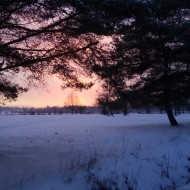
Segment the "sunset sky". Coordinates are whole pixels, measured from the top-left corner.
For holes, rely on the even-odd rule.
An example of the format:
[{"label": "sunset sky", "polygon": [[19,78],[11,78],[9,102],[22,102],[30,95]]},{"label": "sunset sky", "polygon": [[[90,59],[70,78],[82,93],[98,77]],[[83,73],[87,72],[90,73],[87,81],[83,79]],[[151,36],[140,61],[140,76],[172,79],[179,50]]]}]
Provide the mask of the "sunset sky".
[{"label": "sunset sky", "polygon": [[[6,103],[7,106],[14,106],[35,107],[56,106],[63,106],[66,98],[67,97],[69,93],[73,91],[72,89],[68,89],[62,90],[61,87],[61,82],[62,81],[57,78],[52,78],[52,79],[48,81],[48,84],[47,89],[43,89],[37,88],[34,87],[27,92],[19,96],[17,100],[10,103]],[[90,105],[94,105],[99,89],[100,91],[98,84],[95,84],[91,89],[87,90],[83,90],[82,92],[78,91],[75,91],[77,95],[79,98],[81,105],[85,105],[89,106]]]}]

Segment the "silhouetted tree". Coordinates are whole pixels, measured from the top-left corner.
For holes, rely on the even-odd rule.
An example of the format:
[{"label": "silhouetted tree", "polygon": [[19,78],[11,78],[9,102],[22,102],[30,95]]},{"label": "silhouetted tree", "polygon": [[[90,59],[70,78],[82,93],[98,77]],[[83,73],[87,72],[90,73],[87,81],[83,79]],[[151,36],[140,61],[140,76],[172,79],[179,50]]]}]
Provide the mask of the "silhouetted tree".
[{"label": "silhouetted tree", "polygon": [[[161,0],[141,1],[134,0],[130,1],[123,1],[123,7],[118,6],[117,8],[125,17],[119,24],[116,29],[118,30],[118,36],[115,37],[114,44],[116,46],[115,53],[112,54],[112,60],[115,60],[114,65],[113,62],[106,65],[99,65],[94,68],[98,70],[98,73],[103,79],[108,78],[110,83],[115,89],[115,94],[120,96],[120,94],[127,92],[135,92],[136,96],[136,100],[140,99],[140,103],[147,102],[147,101],[156,106],[164,106],[170,122],[174,126],[178,124],[172,111],[172,106],[174,102],[190,98],[190,25],[189,21],[190,15],[190,0],[184,0],[180,1],[174,0],[173,1]],[[112,82],[112,73],[114,73],[114,77],[119,79],[121,75],[121,80],[116,83]],[[111,72],[116,68],[120,68],[117,73]],[[118,82],[122,87],[118,88]],[[147,98],[142,98],[145,94]]]},{"label": "silhouetted tree", "polygon": [[74,111],[76,111],[77,107],[81,104],[80,103],[79,99],[76,93],[72,92],[66,97],[66,99],[64,105],[66,107],[70,110],[73,115]]},{"label": "silhouetted tree", "polygon": [[[43,0],[21,0],[17,1],[9,0],[1,0],[0,3],[0,96],[1,100],[13,100],[17,98],[18,94],[27,90],[29,82],[30,85],[38,82],[42,83],[43,79],[46,79],[46,76],[51,74],[58,75],[63,81],[63,87],[73,87],[79,89],[88,88],[93,84],[80,81],[78,73],[86,75],[90,75],[90,69],[94,62],[102,60],[106,51],[102,49],[100,42],[102,35],[108,35],[113,27],[111,27],[112,23],[111,20],[107,14],[108,10],[105,8],[107,5],[106,1],[93,1],[81,0],[71,1],[49,0],[41,1]],[[21,82],[17,80],[21,77]]]}]

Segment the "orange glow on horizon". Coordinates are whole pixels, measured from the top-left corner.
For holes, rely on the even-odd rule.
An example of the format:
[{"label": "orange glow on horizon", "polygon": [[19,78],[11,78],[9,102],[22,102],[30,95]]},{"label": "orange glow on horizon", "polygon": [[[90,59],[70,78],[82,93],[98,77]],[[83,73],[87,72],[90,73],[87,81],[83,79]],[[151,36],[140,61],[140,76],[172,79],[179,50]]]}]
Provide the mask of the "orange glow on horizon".
[{"label": "orange glow on horizon", "polygon": [[[29,107],[37,107],[56,106],[64,106],[64,102],[66,98],[71,91],[74,91],[71,89],[67,89],[63,90],[61,89],[61,85],[62,83],[60,79],[53,77],[48,83],[47,89],[41,89],[33,88],[31,89],[27,92],[20,95],[17,100],[9,103],[6,103],[6,106],[10,106]],[[91,106],[95,105],[96,99],[96,98],[98,94],[97,90],[99,90],[99,85],[95,84],[91,89],[87,90],[83,90],[82,92],[78,91],[75,91],[75,92],[79,98],[80,102],[81,105],[90,106]]]}]

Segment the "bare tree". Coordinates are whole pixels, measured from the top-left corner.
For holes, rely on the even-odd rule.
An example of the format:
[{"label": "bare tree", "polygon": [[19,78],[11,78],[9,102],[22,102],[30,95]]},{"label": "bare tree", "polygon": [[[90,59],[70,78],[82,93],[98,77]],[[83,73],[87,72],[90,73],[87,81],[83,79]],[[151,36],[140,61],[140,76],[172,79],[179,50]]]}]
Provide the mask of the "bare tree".
[{"label": "bare tree", "polygon": [[80,102],[78,97],[76,93],[72,92],[71,92],[66,98],[64,105],[70,110],[72,114],[74,113],[75,109],[77,109],[78,106],[80,106]]}]

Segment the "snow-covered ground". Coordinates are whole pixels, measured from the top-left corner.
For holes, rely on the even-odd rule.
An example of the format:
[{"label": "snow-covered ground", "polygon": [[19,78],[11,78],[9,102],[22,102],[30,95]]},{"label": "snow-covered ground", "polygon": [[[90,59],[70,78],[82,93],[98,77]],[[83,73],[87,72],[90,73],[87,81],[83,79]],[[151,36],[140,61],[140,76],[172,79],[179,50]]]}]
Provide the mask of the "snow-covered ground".
[{"label": "snow-covered ground", "polygon": [[174,128],[169,125],[166,115],[156,114],[130,114],[127,116],[118,115],[111,117],[95,115],[66,115],[20,116],[16,115],[10,116],[0,116],[0,190],[103,190],[136,190],[166,190],[184,187],[186,184],[190,183],[190,114],[184,114],[177,117],[178,121],[182,124],[178,127]]}]

